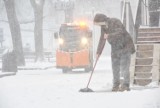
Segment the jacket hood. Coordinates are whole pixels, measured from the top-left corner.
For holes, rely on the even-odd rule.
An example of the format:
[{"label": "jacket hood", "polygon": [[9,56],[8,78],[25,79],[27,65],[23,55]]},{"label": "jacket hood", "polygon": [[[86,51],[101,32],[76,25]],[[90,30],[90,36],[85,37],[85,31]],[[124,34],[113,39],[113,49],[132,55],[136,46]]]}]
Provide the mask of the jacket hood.
[{"label": "jacket hood", "polygon": [[103,14],[97,13],[94,18],[94,22],[104,22],[108,20],[108,17],[107,16]]}]

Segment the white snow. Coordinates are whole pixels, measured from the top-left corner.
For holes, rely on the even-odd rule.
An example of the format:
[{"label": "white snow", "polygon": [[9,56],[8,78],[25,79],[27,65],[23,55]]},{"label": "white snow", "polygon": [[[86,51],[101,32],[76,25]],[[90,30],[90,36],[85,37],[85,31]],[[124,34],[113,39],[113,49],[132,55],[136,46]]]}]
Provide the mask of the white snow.
[{"label": "white snow", "polygon": [[46,70],[40,70],[20,71],[14,76],[9,76],[0,78],[0,108],[160,108],[160,88],[155,86],[154,84],[147,87],[143,87],[133,86],[131,88],[132,90],[128,92],[127,91],[123,92],[118,92],[116,93],[110,92],[112,85],[112,80],[111,63],[110,58],[102,57],[98,63],[92,78],[91,83],[89,87],[97,92],[92,93],[80,93],[78,89],[85,88],[89,77],[91,73],[85,73],[80,71],[72,72],[65,74],[62,73],[61,70],[53,68]]},{"label": "white snow", "polygon": [[[39,70],[19,70],[17,74],[13,76],[8,76],[0,78],[0,108],[160,108],[160,88],[154,82],[149,85],[145,87],[135,86],[131,86],[132,91],[118,92],[116,93],[110,92],[112,87],[112,77],[111,62],[110,58],[106,57],[101,57],[98,63],[92,78],[91,83],[89,87],[97,92],[89,93],[83,93],[79,92],[80,89],[86,87],[90,74],[91,73],[85,73],[81,71],[72,72],[65,74],[62,73],[61,70],[55,68],[55,63],[49,63],[45,62],[41,63],[25,62],[27,63],[25,67],[19,67],[24,68],[41,69]],[[52,40],[53,34],[55,32],[58,30],[59,26],[64,20],[64,12],[55,10],[52,2],[55,2],[49,0],[44,7],[44,24],[43,28],[44,32],[44,49],[48,50],[47,48],[56,50],[54,49],[57,47],[50,44],[56,43],[48,40]],[[120,0],[109,0],[102,4],[98,1],[97,3],[100,3],[98,9],[93,5],[89,6],[82,3],[76,5],[75,13],[77,17],[85,14],[87,16],[91,18],[98,12],[104,13],[109,17],[115,17],[120,18]],[[17,15],[20,22],[25,22],[32,21],[34,17],[33,10],[31,7],[29,0],[18,0],[16,8]],[[21,24],[22,34],[23,46],[27,43],[31,44],[31,49],[34,50],[34,40],[33,33],[34,23],[30,23],[28,24]],[[4,31],[4,47],[12,47],[11,37],[8,23],[4,22],[0,22],[0,26]],[[94,39],[94,54],[96,50],[100,34],[100,28],[93,27],[93,31]],[[135,18],[137,9],[133,6],[137,6],[138,0],[131,1],[131,5],[134,18]],[[0,11],[2,11],[0,17],[3,20],[7,20],[7,18],[4,7]],[[108,42],[104,51],[105,55],[109,55],[111,49],[109,47]],[[3,2],[0,1],[0,5],[4,5]],[[5,74],[0,72],[0,76]],[[36,0],[36,3],[41,3]],[[51,67],[50,70],[46,68]],[[51,48],[48,46],[52,46]],[[47,70],[40,70],[45,69]]]}]

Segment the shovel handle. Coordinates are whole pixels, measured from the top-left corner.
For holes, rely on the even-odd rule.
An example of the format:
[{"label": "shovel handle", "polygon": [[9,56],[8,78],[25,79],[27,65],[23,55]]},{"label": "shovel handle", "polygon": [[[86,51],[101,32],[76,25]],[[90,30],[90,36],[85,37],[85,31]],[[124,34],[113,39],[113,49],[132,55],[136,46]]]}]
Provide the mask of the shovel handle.
[{"label": "shovel handle", "polygon": [[88,88],[93,74],[95,68],[98,60],[99,59],[99,55],[96,59],[95,63],[93,68],[88,82],[87,87]]}]

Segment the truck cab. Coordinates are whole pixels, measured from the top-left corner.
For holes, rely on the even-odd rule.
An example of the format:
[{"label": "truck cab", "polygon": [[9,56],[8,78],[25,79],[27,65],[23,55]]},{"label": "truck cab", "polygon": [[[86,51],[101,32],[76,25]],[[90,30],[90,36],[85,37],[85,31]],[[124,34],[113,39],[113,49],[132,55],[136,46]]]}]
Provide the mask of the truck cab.
[{"label": "truck cab", "polygon": [[83,22],[82,22],[78,24],[66,23],[68,24],[62,24],[59,30],[59,33],[55,33],[55,38],[57,38],[58,42],[58,47],[56,51],[56,66],[57,68],[61,68],[64,73],[65,73],[72,70],[72,69],[83,68],[87,72],[91,70],[92,68],[93,62],[92,37],[92,33],[88,26]]}]

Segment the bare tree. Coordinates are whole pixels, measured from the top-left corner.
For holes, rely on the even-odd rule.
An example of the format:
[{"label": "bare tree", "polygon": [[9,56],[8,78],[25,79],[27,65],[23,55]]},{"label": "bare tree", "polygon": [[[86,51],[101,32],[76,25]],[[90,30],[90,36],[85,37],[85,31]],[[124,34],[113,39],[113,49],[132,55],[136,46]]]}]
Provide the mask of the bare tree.
[{"label": "bare tree", "polygon": [[35,61],[39,60],[42,61],[44,60],[43,49],[43,9],[45,0],[30,0],[32,6],[34,11],[35,23],[34,31],[35,43],[35,47],[36,59]]},{"label": "bare tree", "polygon": [[20,26],[16,15],[15,8],[15,1],[13,0],[4,0],[4,2],[7,14],[9,25],[11,33],[12,38],[13,48],[15,50],[17,58],[17,64],[20,65],[25,65],[24,55],[23,54],[22,41],[20,29]]}]

